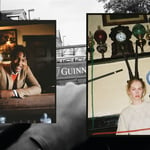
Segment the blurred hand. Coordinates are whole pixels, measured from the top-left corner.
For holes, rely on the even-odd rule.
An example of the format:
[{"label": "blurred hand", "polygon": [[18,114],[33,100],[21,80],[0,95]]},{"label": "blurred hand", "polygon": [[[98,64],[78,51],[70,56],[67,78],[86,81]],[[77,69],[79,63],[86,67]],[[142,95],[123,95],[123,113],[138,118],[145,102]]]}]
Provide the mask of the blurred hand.
[{"label": "blurred hand", "polygon": [[18,142],[17,142],[12,145],[7,149],[5,150],[41,150],[43,149],[39,149],[41,148],[34,142],[29,138],[29,134],[28,136],[26,133],[24,134],[19,138]]},{"label": "blurred hand", "polygon": [[[40,146],[45,146],[47,147],[42,149],[45,150],[69,150],[75,146],[77,144],[84,141],[86,138],[86,85],[76,85],[72,83],[70,83],[64,86],[57,86],[57,96],[56,103],[57,101],[56,108],[56,115],[57,113],[56,119],[56,123],[50,124],[52,125],[46,124],[33,124],[29,129],[25,131],[17,141],[6,150],[40,150],[40,147],[38,147],[38,143],[40,139],[42,141]],[[36,141],[35,143],[32,141],[30,137],[31,137]]]}]

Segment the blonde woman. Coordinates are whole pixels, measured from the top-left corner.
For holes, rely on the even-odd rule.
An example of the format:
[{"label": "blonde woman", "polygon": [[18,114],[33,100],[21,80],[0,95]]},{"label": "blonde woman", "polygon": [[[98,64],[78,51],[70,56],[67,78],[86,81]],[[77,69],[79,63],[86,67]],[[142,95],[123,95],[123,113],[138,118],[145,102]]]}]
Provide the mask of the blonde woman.
[{"label": "blonde woman", "polygon": [[129,81],[128,80],[127,88],[127,92],[131,100],[131,104],[121,112],[118,123],[117,134],[118,135],[150,135],[150,103],[143,100],[146,93],[146,89],[145,82],[141,79],[133,79]]}]

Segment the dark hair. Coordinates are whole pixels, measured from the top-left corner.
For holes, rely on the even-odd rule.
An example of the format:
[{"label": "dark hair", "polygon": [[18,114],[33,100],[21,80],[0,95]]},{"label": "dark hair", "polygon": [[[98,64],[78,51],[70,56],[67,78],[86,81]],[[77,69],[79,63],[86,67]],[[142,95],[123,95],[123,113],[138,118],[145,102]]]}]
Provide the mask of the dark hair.
[{"label": "dark hair", "polygon": [[17,57],[18,53],[22,52],[24,55],[25,58],[26,56],[26,48],[24,46],[20,45],[16,45],[13,49],[11,53],[11,60],[15,59]]}]

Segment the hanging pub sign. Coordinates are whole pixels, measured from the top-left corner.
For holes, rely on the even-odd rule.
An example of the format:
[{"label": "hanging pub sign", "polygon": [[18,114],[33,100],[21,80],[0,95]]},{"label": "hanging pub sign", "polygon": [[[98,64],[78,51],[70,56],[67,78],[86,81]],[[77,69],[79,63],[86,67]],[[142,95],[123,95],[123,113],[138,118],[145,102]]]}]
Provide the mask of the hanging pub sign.
[{"label": "hanging pub sign", "polygon": [[79,78],[86,78],[86,62],[73,62],[71,63],[57,63],[57,67],[56,71],[57,70],[56,74],[57,76],[57,80],[63,79],[67,79],[68,81],[68,79]]}]

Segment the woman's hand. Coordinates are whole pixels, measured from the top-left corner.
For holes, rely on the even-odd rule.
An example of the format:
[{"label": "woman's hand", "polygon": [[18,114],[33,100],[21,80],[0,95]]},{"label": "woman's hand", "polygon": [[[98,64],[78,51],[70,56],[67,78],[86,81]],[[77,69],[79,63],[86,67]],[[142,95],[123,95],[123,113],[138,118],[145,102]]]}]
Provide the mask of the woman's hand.
[{"label": "woman's hand", "polygon": [[3,98],[7,99],[15,96],[13,92],[13,90],[1,90],[0,93],[0,98]]}]

